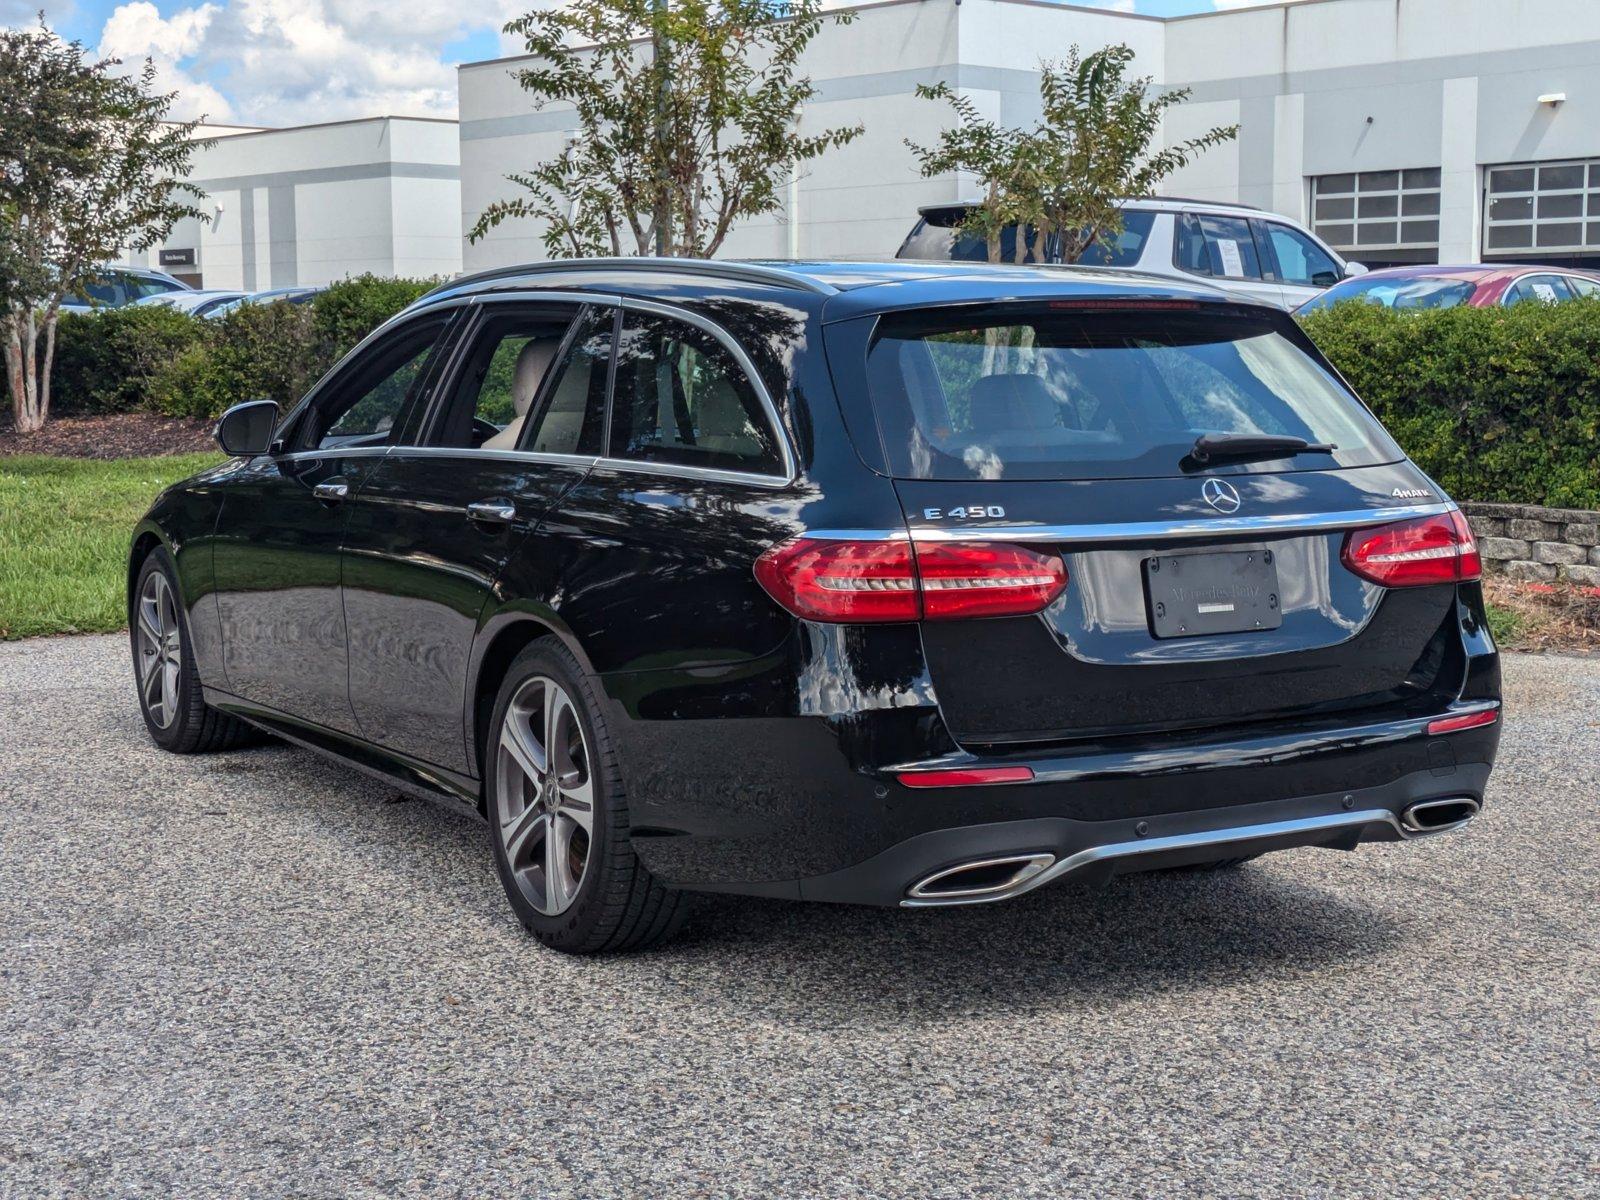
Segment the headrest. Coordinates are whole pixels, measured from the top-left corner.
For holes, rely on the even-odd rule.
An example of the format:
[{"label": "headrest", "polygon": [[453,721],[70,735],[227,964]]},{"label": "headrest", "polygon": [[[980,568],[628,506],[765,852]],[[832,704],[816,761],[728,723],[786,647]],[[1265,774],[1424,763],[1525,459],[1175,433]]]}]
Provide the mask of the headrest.
[{"label": "headrest", "polygon": [[560,339],[553,337],[535,337],[527,342],[520,351],[514,367],[512,389],[512,399],[517,417],[525,417],[532,406],[540,385],[560,345]]},{"label": "headrest", "polygon": [[989,375],[979,379],[973,384],[970,394],[970,421],[974,432],[1028,431],[1057,428],[1060,424],[1058,407],[1039,376],[1027,373]]}]

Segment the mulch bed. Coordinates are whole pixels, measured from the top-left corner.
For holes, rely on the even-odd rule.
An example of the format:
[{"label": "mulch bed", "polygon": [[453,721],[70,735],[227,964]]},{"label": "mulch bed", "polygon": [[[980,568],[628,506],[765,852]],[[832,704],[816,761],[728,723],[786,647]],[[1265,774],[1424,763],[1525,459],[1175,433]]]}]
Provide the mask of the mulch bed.
[{"label": "mulch bed", "polygon": [[31,454],[104,460],[180,454],[215,449],[211,434],[212,422],[160,416],[144,413],[51,417],[41,431],[24,435],[16,433],[9,411],[0,420],[0,456]]}]

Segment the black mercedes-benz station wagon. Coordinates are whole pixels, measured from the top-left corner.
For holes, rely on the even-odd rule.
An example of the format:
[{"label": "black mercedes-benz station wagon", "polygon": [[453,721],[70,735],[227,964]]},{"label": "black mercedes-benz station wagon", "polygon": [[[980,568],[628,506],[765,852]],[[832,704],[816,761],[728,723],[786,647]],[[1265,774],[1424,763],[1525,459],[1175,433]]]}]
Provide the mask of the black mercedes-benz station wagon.
[{"label": "black mercedes-benz station wagon", "polygon": [[232,461],[167,490],[135,530],[128,579],[134,667],[145,719],[156,743],[178,753],[221,748],[263,729],[482,814],[511,907],[542,943],[573,953],[644,947],[674,930],[694,890],[912,907],[998,902],[1062,880],[1099,882],[1121,872],[1238,862],[1277,849],[1415,839],[1460,826],[1477,814],[1499,738],[1500,667],[1482,608],[1478,551],[1462,514],[1402,452],[1287,315],[1198,286],[1122,273],[954,264],[730,263],[594,259],[485,273],[440,288],[372,334],[285,416],[265,401],[230,409],[217,433]]}]

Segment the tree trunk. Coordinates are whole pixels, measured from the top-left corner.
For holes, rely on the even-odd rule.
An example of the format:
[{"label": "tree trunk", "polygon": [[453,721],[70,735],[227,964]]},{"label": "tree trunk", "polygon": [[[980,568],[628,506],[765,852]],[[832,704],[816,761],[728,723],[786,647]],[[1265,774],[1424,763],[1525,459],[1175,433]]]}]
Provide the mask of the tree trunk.
[{"label": "tree trunk", "polygon": [[45,344],[43,361],[38,376],[39,397],[38,404],[40,426],[48,419],[50,409],[53,360],[59,312],[52,306],[47,313],[45,325]]},{"label": "tree trunk", "polygon": [[7,323],[6,356],[8,381],[12,398],[15,427],[18,433],[34,433],[43,426],[47,414],[40,404],[37,346],[38,330],[35,315],[30,311],[22,316],[13,311]]}]

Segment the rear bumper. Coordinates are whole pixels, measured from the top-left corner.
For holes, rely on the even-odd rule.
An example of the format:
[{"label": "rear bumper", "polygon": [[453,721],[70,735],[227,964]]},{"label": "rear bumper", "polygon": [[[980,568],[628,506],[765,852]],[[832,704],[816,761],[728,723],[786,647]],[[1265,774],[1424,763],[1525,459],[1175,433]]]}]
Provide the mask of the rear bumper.
[{"label": "rear bumper", "polygon": [[[1203,863],[1297,847],[1352,850],[1362,843],[1409,840],[1442,832],[1415,828],[1405,815],[1413,806],[1441,800],[1462,801],[1462,815],[1476,814],[1490,768],[1480,765],[1457,771],[1445,786],[1429,771],[1387,785],[1276,801],[1113,821],[1087,821],[1059,818],[1001,822],[932,831],[907,839],[850,868],[799,881],[798,894],[803,899],[832,902],[925,907],[994,902],[1009,899],[1043,886],[1070,881],[1098,885],[1119,874]],[[985,869],[982,888],[965,887],[961,876],[947,874],[974,863],[1015,864]],[[943,881],[919,893],[918,885],[943,874]]]}]

